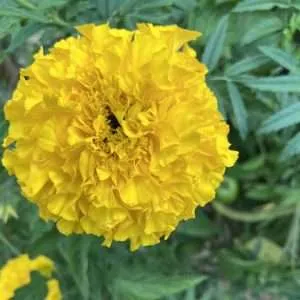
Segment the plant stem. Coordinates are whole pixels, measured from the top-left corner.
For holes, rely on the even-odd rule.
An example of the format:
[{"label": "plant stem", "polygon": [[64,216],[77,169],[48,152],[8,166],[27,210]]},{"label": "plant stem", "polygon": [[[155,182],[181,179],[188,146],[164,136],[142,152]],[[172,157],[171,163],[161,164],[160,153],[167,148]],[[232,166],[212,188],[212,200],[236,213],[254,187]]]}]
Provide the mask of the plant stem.
[{"label": "plant stem", "polygon": [[51,17],[51,21],[48,23],[52,24],[51,23],[56,25],[68,28],[72,28],[72,26],[63,20],[56,14]]},{"label": "plant stem", "polygon": [[243,212],[235,210],[219,202],[216,201],[212,203],[213,208],[219,213],[224,216],[233,220],[250,223],[260,222],[274,219],[292,214],[295,210],[294,206],[285,208],[275,209],[269,211],[247,212]]},{"label": "plant stem", "polygon": [[26,0],[16,0],[17,3],[22,6],[29,9],[34,10],[37,8],[32,4]]}]

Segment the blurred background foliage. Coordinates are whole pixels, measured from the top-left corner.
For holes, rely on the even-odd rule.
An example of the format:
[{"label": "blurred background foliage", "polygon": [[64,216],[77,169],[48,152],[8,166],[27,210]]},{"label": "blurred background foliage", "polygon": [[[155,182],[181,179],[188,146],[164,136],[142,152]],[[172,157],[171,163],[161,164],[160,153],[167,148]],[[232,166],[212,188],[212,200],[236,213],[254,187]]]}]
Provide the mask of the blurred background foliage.
[{"label": "blurred background foliage", "polygon": [[[99,300],[103,299],[124,300],[142,300],[163,299],[167,300],[288,299],[300,299],[300,268],[299,245],[300,223],[300,97],[300,0],[22,0],[0,0],[0,141],[5,136],[7,127],[2,110],[4,103],[11,95],[17,82],[19,69],[33,62],[33,55],[41,46],[47,51],[57,40],[75,34],[74,26],[85,23],[109,23],[114,27],[134,29],[137,22],[151,22],[157,24],[175,24],[202,32],[202,38],[192,43],[200,59],[205,62],[210,70],[207,79],[208,83],[217,95],[220,109],[231,126],[230,139],[234,148],[241,152],[238,164],[228,172],[214,202],[197,213],[197,218],[181,225],[168,241],[164,241],[158,246],[142,249],[134,253],[129,252],[127,245],[114,244],[111,249],[102,248],[98,239],[91,236],[79,236],[65,237],[59,234],[53,224],[40,221],[36,208],[22,198],[14,178],[9,177],[0,164],[0,265],[18,253],[28,253],[33,257],[39,254],[47,255],[56,262],[58,277],[66,300]],[[42,300],[45,293],[45,284],[38,276],[34,276],[33,283],[17,292],[16,300]]]}]

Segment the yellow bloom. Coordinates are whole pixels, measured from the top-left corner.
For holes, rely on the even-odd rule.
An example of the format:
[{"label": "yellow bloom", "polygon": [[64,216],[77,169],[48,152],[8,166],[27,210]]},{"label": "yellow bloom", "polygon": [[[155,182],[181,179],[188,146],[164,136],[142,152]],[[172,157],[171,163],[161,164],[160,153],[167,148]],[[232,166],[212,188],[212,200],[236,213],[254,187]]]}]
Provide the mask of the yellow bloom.
[{"label": "yellow bloom", "polygon": [[52,279],[47,282],[48,289],[48,293],[47,296],[45,300],[60,300],[62,299],[61,290],[60,292],[59,282],[57,280],[53,279]]},{"label": "yellow bloom", "polygon": [[228,128],[217,109],[217,101],[205,82],[206,67],[196,59],[196,54],[186,43],[198,37],[199,33],[182,29],[176,26],[155,26],[148,24],[139,24],[136,31],[112,29],[107,25],[85,25],[78,28],[81,34],[78,38],[71,37],[56,43],[48,55],[40,51],[35,57],[35,62],[21,72],[21,79],[12,98],[5,107],[6,118],[10,121],[9,133],[4,144],[6,148],[3,163],[12,175],[16,176],[25,196],[39,206],[41,217],[47,220],[54,220],[62,233],[86,233],[105,237],[105,245],[109,246],[113,240],[120,241],[130,240],[132,249],[158,243],[161,237],[167,238],[181,220],[192,218],[196,207],[203,206],[213,199],[217,188],[222,180],[225,168],[233,165],[237,158],[237,153],[230,150],[227,138]]},{"label": "yellow bloom", "polygon": [[22,255],[18,257],[7,262],[5,266],[1,269],[0,274],[0,294],[2,300],[6,300],[11,299],[14,295],[15,290],[26,285],[30,283],[30,258],[26,255]]},{"label": "yellow bloom", "polygon": [[48,258],[44,256],[40,256],[30,262],[30,267],[31,271],[39,271],[39,273],[43,276],[47,278],[51,277],[53,271],[55,267],[53,261]]},{"label": "yellow bloom", "polygon": [[[29,284],[31,280],[30,272],[37,271],[42,275],[49,278],[54,270],[54,265],[52,261],[48,258],[44,256],[38,256],[36,259],[30,260],[27,254],[25,254],[10,260],[4,265],[0,271],[0,290],[1,300],[8,300],[12,299],[15,294],[15,291],[20,288]],[[46,300],[60,300],[61,298],[59,287],[58,283],[54,280],[48,280],[48,294]]]}]

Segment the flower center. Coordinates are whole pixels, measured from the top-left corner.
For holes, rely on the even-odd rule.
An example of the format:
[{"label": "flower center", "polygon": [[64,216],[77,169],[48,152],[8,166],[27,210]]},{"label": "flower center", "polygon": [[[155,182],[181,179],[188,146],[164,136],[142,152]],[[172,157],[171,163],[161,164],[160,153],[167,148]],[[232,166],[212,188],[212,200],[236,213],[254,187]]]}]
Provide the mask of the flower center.
[{"label": "flower center", "polygon": [[116,130],[120,127],[121,127],[119,122],[113,113],[109,110],[109,112],[106,118],[109,125],[111,129],[112,133],[116,133]]}]

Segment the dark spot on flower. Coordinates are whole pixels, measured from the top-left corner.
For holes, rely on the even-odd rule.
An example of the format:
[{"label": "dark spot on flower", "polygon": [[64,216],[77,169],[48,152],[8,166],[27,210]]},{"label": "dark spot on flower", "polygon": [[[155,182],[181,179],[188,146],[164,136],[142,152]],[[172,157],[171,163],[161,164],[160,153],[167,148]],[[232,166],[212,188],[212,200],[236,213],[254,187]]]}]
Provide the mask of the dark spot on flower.
[{"label": "dark spot on flower", "polygon": [[31,78],[29,76],[25,75],[24,78],[25,80],[29,80]]},{"label": "dark spot on flower", "polygon": [[183,52],[184,50],[184,46],[180,46],[182,47],[178,48],[177,52]]},{"label": "dark spot on flower", "polygon": [[107,115],[107,120],[113,132],[117,131],[115,130],[118,129],[120,126],[120,124],[115,116],[112,112],[109,112],[108,117]]}]

